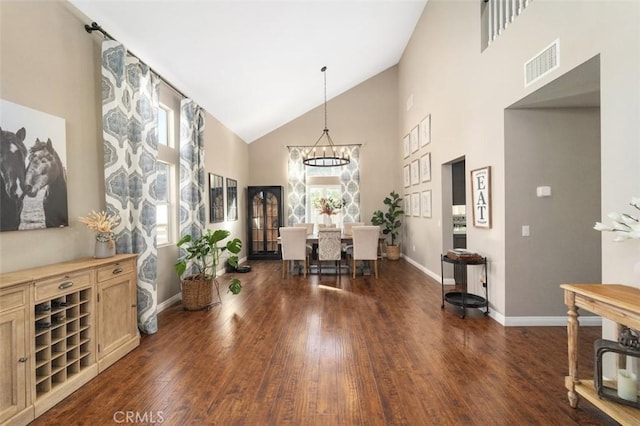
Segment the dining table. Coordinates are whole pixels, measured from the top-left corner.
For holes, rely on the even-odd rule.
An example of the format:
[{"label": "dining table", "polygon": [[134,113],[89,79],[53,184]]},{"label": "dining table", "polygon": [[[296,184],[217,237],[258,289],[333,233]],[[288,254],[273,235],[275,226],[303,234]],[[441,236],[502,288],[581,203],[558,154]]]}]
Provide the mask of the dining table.
[{"label": "dining table", "polygon": [[[307,234],[306,243],[312,247],[311,259],[317,259],[318,241],[318,233]],[[384,251],[384,243],[386,239],[385,235],[381,233],[379,237],[378,246],[378,258],[382,260],[382,254]],[[341,243],[348,246],[353,244],[352,234],[341,233]],[[349,273],[349,265],[342,265],[340,272],[340,274]],[[317,265],[310,265],[310,274],[317,270]],[[325,270],[331,271],[331,267],[327,266],[323,266],[323,274]],[[278,237],[278,244],[282,243],[280,237]]]}]

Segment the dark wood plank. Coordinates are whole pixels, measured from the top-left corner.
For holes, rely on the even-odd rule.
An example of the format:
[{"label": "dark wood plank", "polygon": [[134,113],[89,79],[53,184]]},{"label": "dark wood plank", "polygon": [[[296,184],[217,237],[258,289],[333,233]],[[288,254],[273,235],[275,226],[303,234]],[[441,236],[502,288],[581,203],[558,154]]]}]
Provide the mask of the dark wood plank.
[{"label": "dark wood plank", "polygon": [[[567,370],[566,327],[504,327],[474,309],[463,320],[454,306],[441,309],[440,285],[403,260],[381,262],[380,278],[339,276],[291,276],[280,279],[280,261],[254,261],[252,272],[240,275],[245,287],[240,295],[223,294],[223,304],[208,311],[187,312],[177,305],[159,314],[159,333],[143,337],[141,346],[35,421],[36,425],[110,424],[128,414],[140,424],[162,423],[173,425],[198,424],[243,425],[264,424],[345,425],[356,424],[467,425],[560,424],[565,425],[616,424],[583,399],[576,410],[569,407],[563,383]],[[602,334],[599,327],[581,328],[580,377],[593,377],[592,344]]]}]

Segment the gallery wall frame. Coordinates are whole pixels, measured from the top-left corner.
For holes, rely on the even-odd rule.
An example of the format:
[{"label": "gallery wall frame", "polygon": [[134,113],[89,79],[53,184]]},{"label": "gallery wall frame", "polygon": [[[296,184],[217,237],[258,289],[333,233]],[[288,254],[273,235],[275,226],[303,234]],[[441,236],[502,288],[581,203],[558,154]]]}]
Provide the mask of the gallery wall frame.
[{"label": "gallery wall frame", "polygon": [[420,215],[420,193],[413,193],[411,197],[412,198],[411,200],[412,216],[417,217],[421,216]]},{"label": "gallery wall frame", "polygon": [[472,203],[473,225],[479,228],[491,228],[491,166],[486,166],[481,168],[475,169],[470,172],[471,187],[472,195]]},{"label": "gallery wall frame", "polygon": [[419,127],[417,124],[411,131],[410,135],[411,147],[411,153],[417,152],[420,146],[419,135]]},{"label": "gallery wall frame", "polygon": [[411,207],[411,194],[405,194],[404,199],[404,216],[406,217],[410,216],[412,212]]},{"label": "gallery wall frame", "polygon": [[414,160],[411,164],[411,184],[414,185],[418,185],[420,182],[420,175],[419,162],[418,160]]},{"label": "gallery wall frame", "polygon": [[237,180],[230,178],[226,178],[227,200],[227,221],[233,221],[238,220],[238,187]]},{"label": "gallery wall frame", "polygon": [[420,146],[423,147],[427,145],[431,142],[431,114],[428,114],[420,123]]},{"label": "gallery wall frame", "polygon": [[422,178],[422,182],[427,182],[431,181],[431,154],[432,153],[428,152],[421,157],[420,162],[420,174]]},{"label": "gallery wall frame", "polygon": [[210,215],[210,223],[215,223],[224,221],[224,212],[225,208],[224,199],[224,179],[222,176],[211,173],[209,173],[209,193]]},{"label": "gallery wall frame", "polygon": [[422,216],[427,218],[431,218],[432,216],[431,206],[432,204],[432,197],[431,190],[421,191],[421,204]]},{"label": "gallery wall frame", "polygon": [[411,145],[410,134],[408,134],[404,136],[403,141],[403,157],[406,158],[411,154]]},{"label": "gallery wall frame", "polygon": [[408,187],[411,186],[411,166],[408,164],[404,166],[403,171],[404,187]]}]

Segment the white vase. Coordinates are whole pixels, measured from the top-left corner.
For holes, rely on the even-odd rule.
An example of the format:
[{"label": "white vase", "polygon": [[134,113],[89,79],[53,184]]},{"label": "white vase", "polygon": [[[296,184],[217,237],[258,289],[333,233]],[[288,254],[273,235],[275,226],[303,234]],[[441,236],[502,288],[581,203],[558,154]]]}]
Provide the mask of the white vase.
[{"label": "white vase", "polygon": [[106,258],[114,256],[116,253],[115,241],[114,237],[112,233],[100,233],[96,236],[95,253],[94,258]]},{"label": "white vase", "polygon": [[324,215],[324,223],[326,226],[330,226],[332,223],[331,219],[331,215],[325,214]]}]

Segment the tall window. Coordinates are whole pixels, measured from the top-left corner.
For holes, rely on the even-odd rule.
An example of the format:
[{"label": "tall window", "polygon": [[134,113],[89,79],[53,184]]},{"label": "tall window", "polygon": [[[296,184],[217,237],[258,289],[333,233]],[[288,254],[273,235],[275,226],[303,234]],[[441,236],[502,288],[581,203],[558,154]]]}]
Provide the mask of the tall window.
[{"label": "tall window", "polygon": [[[314,205],[315,200],[322,198],[332,198],[338,200],[342,199],[342,192],[340,184],[319,184],[315,185],[307,185],[307,217],[309,223],[317,223],[321,224],[325,221],[323,216]],[[331,222],[340,228],[343,220],[343,215],[341,211],[337,214],[331,216]]]},{"label": "tall window", "polygon": [[[320,198],[332,198],[338,200],[342,199],[342,189],[340,179],[341,167],[306,167],[306,212],[307,222],[312,223],[324,223],[324,216],[314,206],[314,202]],[[331,216],[331,221],[339,227],[343,224],[343,214],[341,210],[340,213]]]},{"label": "tall window", "polygon": [[171,243],[170,235],[171,233],[170,227],[172,223],[170,211],[171,205],[169,196],[170,188],[171,167],[167,162],[157,161],[157,195],[158,201],[156,207],[157,221],[156,225],[157,231],[156,241],[158,245]]},{"label": "tall window", "polygon": [[158,144],[164,146],[174,148],[173,127],[173,111],[168,107],[162,104],[160,104],[157,111],[158,115]]},{"label": "tall window", "polygon": [[[156,239],[157,246],[172,244],[175,242],[176,229],[175,231],[176,215],[175,211],[176,189],[175,171],[179,155],[175,148],[175,131],[176,127],[174,123],[175,117],[174,112],[171,108],[161,102],[157,111],[158,117],[158,150],[157,173],[157,193],[158,203],[156,207],[157,234]],[[163,87],[161,87],[161,96],[162,92]]]}]

